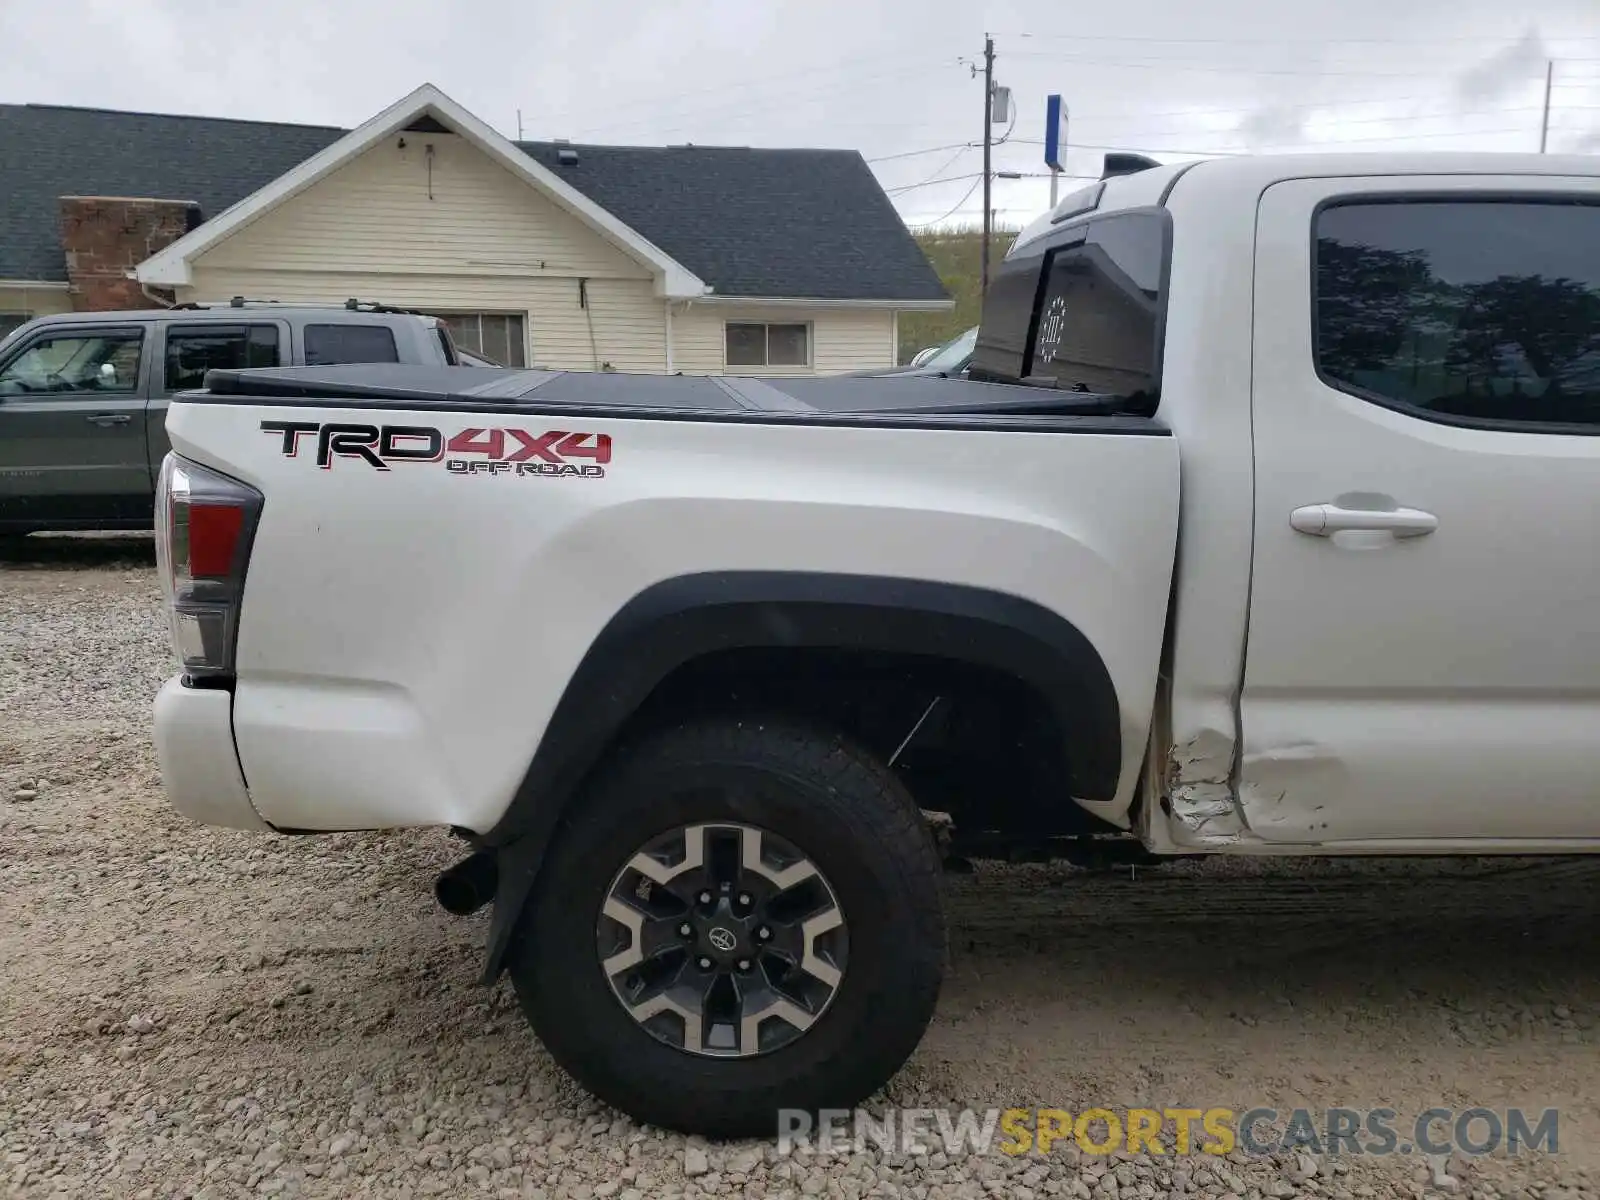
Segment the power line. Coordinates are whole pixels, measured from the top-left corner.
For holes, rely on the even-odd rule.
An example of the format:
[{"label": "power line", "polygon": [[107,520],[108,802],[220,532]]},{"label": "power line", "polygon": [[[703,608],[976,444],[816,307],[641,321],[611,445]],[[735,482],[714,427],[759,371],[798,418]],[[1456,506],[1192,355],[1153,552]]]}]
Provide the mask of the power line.
[{"label": "power line", "polygon": [[967,142],[956,144],[949,144],[866,159],[869,164],[922,156],[946,150],[974,148],[976,143]]},{"label": "power line", "polygon": [[888,195],[894,195],[931,186],[935,186],[946,183],[957,182],[973,178],[982,178],[982,171],[953,176],[930,179],[917,183],[884,189]]},{"label": "power line", "polygon": [[[1234,65],[1210,64],[1192,64],[1164,59],[1151,59],[1134,61],[1105,59],[1100,57],[1074,57],[1044,52],[1013,52],[1008,53],[1008,59],[1043,59],[1058,63],[1125,69],[1142,69],[1241,75],[1311,77],[1416,78],[1417,71],[1377,71],[1325,70],[1313,68],[1291,69],[1256,68]],[[1600,59],[1561,59],[1560,63],[1600,63]],[[1527,77],[1531,81],[1536,77],[1531,74]]]},{"label": "power line", "polygon": [[[1349,107],[1439,100],[1438,93],[1427,95],[1406,95],[1358,99],[1336,98],[1292,104],[1258,104],[1235,108],[1210,108],[1156,111],[1126,110],[1114,113],[1072,113],[1072,120],[1104,120],[1151,117],[1192,117],[1247,115],[1269,108],[1273,111],[1307,111]],[[1515,109],[1482,109],[1478,110],[1460,110],[1460,115],[1487,115],[1503,111],[1524,111]],[[1584,107],[1577,105],[1562,105],[1569,108]],[[1556,87],[1564,86],[1558,81]]]},{"label": "power line", "polygon": [[982,183],[983,177],[981,173],[954,207],[944,214],[927,222],[921,224],[925,225],[935,225],[960,211],[962,207]]},{"label": "power line", "polygon": [[[1181,38],[1123,35],[1042,34],[1028,31],[994,35],[998,37],[1042,40],[1093,42],[1129,42],[1174,44],[1237,45],[1308,45],[1315,46],[1344,44],[1361,45],[1432,45],[1444,42],[1464,42],[1513,44],[1525,41],[1527,34],[1505,36],[1475,35],[1408,39],[1386,38]],[[1567,37],[1546,35],[1543,40],[1551,42],[1600,42],[1600,34]]]},{"label": "power line", "polygon": [[968,152],[969,146],[964,146],[932,172],[922,181],[904,188],[897,188],[893,190],[908,190],[927,185],[934,182],[960,158]]},{"label": "power line", "polygon": [[[1233,156],[1246,155],[1262,150],[1313,152],[1333,152],[1346,145],[1442,138],[1458,138],[1492,136],[1528,133],[1527,129],[1517,128],[1419,133],[1402,133],[1373,137],[1289,143],[1265,144],[1257,148],[1211,148],[1205,149],[1137,146],[1124,142],[1108,144],[1075,142],[1063,145],[1062,149],[1096,150],[1100,151],[1203,156]],[[1014,139],[1018,144],[1043,145],[1043,139]]]},{"label": "power line", "polygon": [[[1540,105],[1531,105],[1491,109],[1419,112],[1407,111],[1387,116],[1345,117],[1333,117],[1340,125],[1385,124],[1401,121],[1452,119],[1471,116],[1495,116],[1543,111]],[[1338,109],[1337,101],[1320,105],[1286,106],[1264,105],[1257,108],[1192,113],[1197,116],[1253,115],[1259,112],[1328,111]],[[1133,113],[1118,117],[1112,117],[1073,113],[1072,119],[1075,123],[1080,121],[1139,120],[1141,115]],[[1184,116],[1192,114],[1174,112],[1147,114],[1154,117],[1167,116]],[[1577,107],[1561,105],[1556,107],[1566,108]]]}]

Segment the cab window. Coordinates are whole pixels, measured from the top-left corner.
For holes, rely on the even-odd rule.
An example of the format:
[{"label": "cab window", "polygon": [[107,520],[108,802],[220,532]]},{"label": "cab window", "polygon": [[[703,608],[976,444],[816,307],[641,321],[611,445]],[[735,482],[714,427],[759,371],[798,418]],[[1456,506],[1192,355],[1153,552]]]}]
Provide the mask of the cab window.
[{"label": "cab window", "polygon": [[103,393],[133,393],[138,387],[140,358],[143,335],[138,329],[46,334],[32,341],[0,369],[0,394]]}]

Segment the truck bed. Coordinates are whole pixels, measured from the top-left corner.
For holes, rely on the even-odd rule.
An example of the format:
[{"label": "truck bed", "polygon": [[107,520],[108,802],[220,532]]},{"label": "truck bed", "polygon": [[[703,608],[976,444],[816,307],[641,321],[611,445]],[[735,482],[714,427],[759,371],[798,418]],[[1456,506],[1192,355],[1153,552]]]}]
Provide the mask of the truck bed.
[{"label": "truck bed", "polygon": [[265,403],[294,406],[348,403],[352,407],[524,412],[566,410],[588,416],[891,426],[1017,429],[1048,427],[1056,431],[1164,435],[1167,428],[1153,418],[1104,412],[1105,398],[1024,386],[935,377],[838,377],[770,378],[609,373],[371,364],[367,365],[211,371],[206,377],[207,390],[182,394],[185,403]]}]

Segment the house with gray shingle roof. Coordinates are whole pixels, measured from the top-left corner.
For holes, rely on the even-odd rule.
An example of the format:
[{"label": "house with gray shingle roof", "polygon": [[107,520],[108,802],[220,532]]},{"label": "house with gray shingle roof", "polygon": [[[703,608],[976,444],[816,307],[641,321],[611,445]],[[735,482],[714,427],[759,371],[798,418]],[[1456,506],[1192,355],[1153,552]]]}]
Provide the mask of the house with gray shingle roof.
[{"label": "house with gray shingle roof", "polygon": [[599,146],[510,141],[431,85],[424,85],[354,130],[30,105],[0,105],[0,335],[26,317],[49,312],[247,299],[341,303],[353,296],[447,316],[459,343],[506,363],[570,369],[800,374],[882,367],[895,362],[899,311],[950,307],[951,300],[859,153],[841,150]]}]

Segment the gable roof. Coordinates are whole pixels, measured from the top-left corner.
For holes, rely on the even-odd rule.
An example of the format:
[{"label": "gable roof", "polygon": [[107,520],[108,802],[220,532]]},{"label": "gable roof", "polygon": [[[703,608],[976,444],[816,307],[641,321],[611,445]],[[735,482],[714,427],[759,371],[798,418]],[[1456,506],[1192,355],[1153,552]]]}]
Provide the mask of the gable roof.
[{"label": "gable roof", "polygon": [[[0,162],[26,164],[0,173],[0,279],[65,280],[57,198],[64,195],[138,195],[197,202],[206,223],[140,267],[148,283],[185,276],[187,257],[331,171],[389,132],[426,113],[437,116],[661,273],[667,294],[838,300],[946,302],[947,294],[860,155],[853,151],[678,147],[611,147],[509,142],[430,85],[423,86],[354,131],[324,127],[28,105],[0,105]],[[560,164],[557,149],[577,150],[576,165]]]},{"label": "gable roof", "polygon": [[601,206],[568,185],[431,84],[424,84],[259,190],[252,193],[136,266],[135,275],[146,284],[178,286],[190,283],[190,260],[258,217],[294,197],[393,134],[414,127],[448,128],[625,252],[655,271],[658,293],[675,299],[704,296],[709,287],[681,264]]},{"label": "gable roof", "polygon": [[[522,142],[523,150],[658,244],[668,247],[722,295],[753,297],[943,300],[948,293],[858,151],[680,146],[657,148]],[[558,150],[576,151],[577,163],[567,167],[558,161]]]}]

